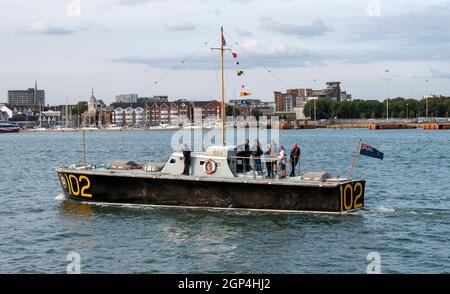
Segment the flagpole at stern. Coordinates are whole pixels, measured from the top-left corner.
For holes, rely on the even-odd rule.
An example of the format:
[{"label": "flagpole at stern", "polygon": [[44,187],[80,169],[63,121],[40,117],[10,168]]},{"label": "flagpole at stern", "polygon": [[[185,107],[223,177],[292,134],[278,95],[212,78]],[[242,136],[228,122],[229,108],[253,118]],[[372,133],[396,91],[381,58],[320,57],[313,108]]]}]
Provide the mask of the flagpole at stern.
[{"label": "flagpole at stern", "polygon": [[356,153],[354,155],[350,169],[348,175],[348,180],[351,180],[352,175],[358,158],[359,158],[360,153],[362,144],[362,140],[360,137],[357,146]]}]

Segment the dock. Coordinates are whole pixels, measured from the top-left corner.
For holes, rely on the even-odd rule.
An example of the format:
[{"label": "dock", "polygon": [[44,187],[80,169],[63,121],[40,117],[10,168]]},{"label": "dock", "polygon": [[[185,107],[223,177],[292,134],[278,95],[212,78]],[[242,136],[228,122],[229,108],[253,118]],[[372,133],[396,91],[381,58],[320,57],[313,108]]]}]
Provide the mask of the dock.
[{"label": "dock", "polygon": [[450,130],[450,123],[426,123],[428,124],[423,124],[423,126],[422,126],[424,130]]},{"label": "dock", "polygon": [[368,129],[371,130],[385,130],[404,129],[416,129],[417,127],[417,125],[404,124],[384,124],[372,123],[374,124],[369,124]]}]

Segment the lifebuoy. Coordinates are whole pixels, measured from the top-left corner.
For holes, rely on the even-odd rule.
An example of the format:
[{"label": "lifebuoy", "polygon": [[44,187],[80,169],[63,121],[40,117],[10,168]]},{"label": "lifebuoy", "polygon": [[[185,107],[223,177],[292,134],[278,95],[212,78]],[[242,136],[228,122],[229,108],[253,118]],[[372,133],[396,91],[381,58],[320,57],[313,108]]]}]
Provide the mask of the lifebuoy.
[{"label": "lifebuoy", "polygon": [[204,165],[203,166],[204,172],[209,175],[211,175],[215,173],[217,169],[217,163],[210,159],[210,160],[205,161]]}]

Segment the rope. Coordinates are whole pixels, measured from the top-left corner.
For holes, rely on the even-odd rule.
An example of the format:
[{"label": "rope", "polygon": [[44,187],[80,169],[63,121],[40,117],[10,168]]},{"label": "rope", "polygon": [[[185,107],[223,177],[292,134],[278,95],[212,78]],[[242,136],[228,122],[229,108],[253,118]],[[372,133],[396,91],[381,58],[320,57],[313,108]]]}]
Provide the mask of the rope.
[{"label": "rope", "polygon": [[216,33],[215,35],[205,42],[197,49],[192,53],[179,62],[179,64],[171,69],[156,80],[154,82],[151,86],[147,86],[149,87],[143,89],[140,93],[144,93],[153,88],[157,86],[158,84],[159,83],[181,67],[191,59],[214,39],[218,36],[219,33]]},{"label": "rope", "polygon": [[226,32],[225,35],[229,38],[243,51],[249,56],[263,69],[277,80],[287,88],[292,88],[279,77],[275,74],[273,72],[271,69],[269,69],[253,55],[247,50],[240,45],[240,43],[235,40],[229,35]]}]

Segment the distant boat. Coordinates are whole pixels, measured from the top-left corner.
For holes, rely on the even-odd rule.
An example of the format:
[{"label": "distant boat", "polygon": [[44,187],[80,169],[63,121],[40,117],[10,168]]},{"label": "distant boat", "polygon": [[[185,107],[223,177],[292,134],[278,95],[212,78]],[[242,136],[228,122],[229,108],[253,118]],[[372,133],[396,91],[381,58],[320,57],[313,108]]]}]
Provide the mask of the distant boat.
[{"label": "distant boat", "polygon": [[85,126],[87,127],[83,127],[79,130],[86,131],[99,130],[99,128],[94,126]]},{"label": "distant boat", "polygon": [[16,133],[20,131],[20,129],[17,125],[10,123],[2,121],[0,121],[0,133]]},{"label": "distant boat", "polygon": [[203,126],[201,125],[185,125],[183,128],[183,129],[188,130],[196,130],[203,129]]}]

